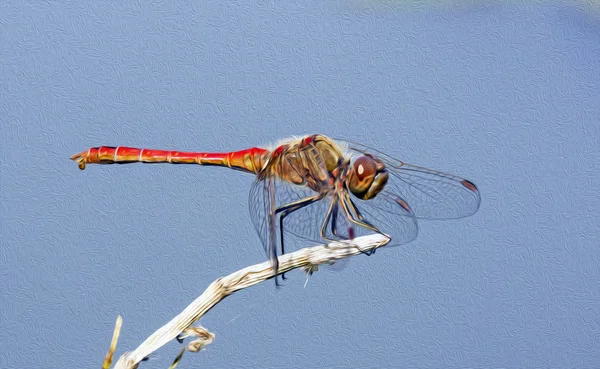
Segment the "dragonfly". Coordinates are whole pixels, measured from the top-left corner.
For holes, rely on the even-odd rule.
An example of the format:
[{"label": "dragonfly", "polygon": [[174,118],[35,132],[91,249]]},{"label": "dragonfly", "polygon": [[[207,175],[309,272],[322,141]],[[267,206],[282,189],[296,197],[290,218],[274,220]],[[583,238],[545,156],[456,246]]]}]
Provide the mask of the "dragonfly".
[{"label": "dragonfly", "polygon": [[191,152],[142,148],[105,146],[93,147],[71,157],[83,171],[87,164],[161,163],[190,164],[225,167],[252,174],[256,176],[250,188],[248,200],[251,220],[274,270],[276,285],[279,265],[278,250],[284,255],[289,236],[304,240],[332,242],[351,239],[363,235],[377,233],[386,237],[390,245],[402,245],[413,241],[418,235],[418,219],[457,219],[476,214],[481,202],[480,192],[472,181],[450,174],[409,164],[361,144],[346,140],[334,139],[318,133],[284,140],[267,148],[255,147],[231,152]]}]

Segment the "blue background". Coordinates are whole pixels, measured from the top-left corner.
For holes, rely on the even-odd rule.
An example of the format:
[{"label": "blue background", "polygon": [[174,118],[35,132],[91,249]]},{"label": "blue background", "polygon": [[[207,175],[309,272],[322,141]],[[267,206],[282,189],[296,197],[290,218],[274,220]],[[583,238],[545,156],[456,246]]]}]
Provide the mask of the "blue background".
[{"label": "blue background", "polygon": [[[457,221],[422,222],[419,239],[407,245],[352,259],[344,268],[318,272],[304,289],[304,274],[293,272],[285,288],[276,290],[270,281],[227,298],[200,321],[218,336],[205,352],[184,355],[180,368],[247,367],[600,368],[600,260],[599,256],[600,158],[600,16],[591,8],[572,3],[545,5],[509,3],[413,3],[373,0],[299,2],[214,2],[200,5],[148,2],[66,4],[62,2],[3,2],[0,6],[0,121],[1,127],[0,368],[58,368],[99,367],[107,350],[116,316],[122,313],[124,324],[117,354],[132,349],[200,294],[213,279],[266,258],[248,216],[247,195],[253,176],[225,169],[168,165],[90,166],[82,173],[68,157],[91,146],[116,145],[187,150],[231,150],[264,145],[292,135],[319,133],[358,140],[408,162],[466,176],[480,187],[483,205],[475,216]],[[161,350],[140,368],[166,368],[181,347],[174,342]]]}]

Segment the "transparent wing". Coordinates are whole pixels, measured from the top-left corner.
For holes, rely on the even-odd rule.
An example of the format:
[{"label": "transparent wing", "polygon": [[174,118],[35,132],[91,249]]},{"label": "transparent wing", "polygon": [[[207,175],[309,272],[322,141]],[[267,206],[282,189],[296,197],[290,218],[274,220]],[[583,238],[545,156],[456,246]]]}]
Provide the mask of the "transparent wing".
[{"label": "transparent wing", "polygon": [[[357,198],[352,195],[347,195],[350,203],[350,207],[354,206],[357,214],[366,222],[374,227],[379,231],[391,237],[390,246],[394,245],[396,246],[405,244],[414,240],[418,234],[418,225],[417,220],[412,212],[404,200],[396,195],[381,193],[373,199],[367,200],[362,200]],[[354,231],[355,237],[365,235],[374,232],[364,227],[355,227]]]},{"label": "transparent wing", "polygon": [[[317,193],[307,187],[294,185],[275,177],[261,179],[257,178],[251,187],[249,197],[249,207],[251,219],[268,256],[273,256],[270,243],[271,232],[274,233],[276,242],[274,251],[280,248],[281,212],[275,216],[274,225],[270,224],[269,214],[271,210],[271,202],[274,210],[283,206],[314,197]],[[292,212],[283,219],[284,239],[285,250],[289,250],[303,242],[303,247],[309,246],[306,242],[322,242],[319,231],[325,215],[326,205],[323,199]],[[295,239],[290,238],[293,234]]]},{"label": "transparent wing", "polygon": [[269,248],[271,227],[269,217],[271,210],[271,201],[272,197],[268,180],[265,178],[257,178],[251,186],[249,193],[249,207],[250,217],[267,255],[269,255]]},{"label": "transparent wing", "polygon": [[250,189],[249,200],[249,209],[251,218],[266,253],[274,267],[278,269],[278,264],[276,242],[278,236],[276,226],[275,228],[273,222],[275,219],[273,213],[275,199],[273,189],[273,183],[272,178],[260,177],[255,180]]},{"label": "transparent wing", "polygon": [[383,191],[377,197],[384,195],[392,198],[396,196],[403,199],[410,207],[417,218],[424,219],[455,219],[469,216],[477,212],[481,200],[479,191],[474,183],[466,179],[450,174],[412,165],[393,158],[376,150],[357,143],[341,140],[336,140],[345,143],[352,152],[359,155],[368,154],[376,157],[384,162],[390,175],[387,183]]},{"label": "transparent wing", "polygon": [[[376,233],[372,228],[364,227],[361,223],[365,222],[380,232],[388,235],[392,238],[391,245],[401,245],[412,241],[418,236],[418,227],[416,219],[404,201],[396,196],[384,194],[367,201],[358,199],[344,192],[339,198],[334,195],[326,196],[321,199],[292,212],[283,219],[283,226],[280,212],[274,219],[274,228],[270,226],[269,220],[270,202],[274,199],[275,209],[317,195],[314,191],[306,187],[294,185],[276,178],[272,178],[274,192],[268,191],[268,179],[255,181],[250,191],[249,202],[252,221],[268,256],[276,258],[276,253],[281,247],[281,230],[283,229],[284,252],[323,243],[326,239],[345,240]],[[272,245],[270,241],[271,229],[275,236],[276,242]],[[269,193],[273,193],[274,197],[270,198]],[[344,199],[342,204],[340,197]]]}]

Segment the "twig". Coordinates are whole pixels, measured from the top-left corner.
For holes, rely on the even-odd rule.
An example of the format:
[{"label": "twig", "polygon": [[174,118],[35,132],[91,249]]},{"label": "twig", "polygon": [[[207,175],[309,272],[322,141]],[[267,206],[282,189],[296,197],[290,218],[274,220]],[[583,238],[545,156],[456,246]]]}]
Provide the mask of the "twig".
[{"label": "twig", "polygon": [[117,342],[120,334],[120,330],[122,325],[122,317],[119,315],[116,322],[110,347],[108,352],[105,358],[102,368],[105,369],[109,369],[112,362],[113,357]]},{"label": "twig", "polygon": [[[191,351],[196,351],[212,341],[214,335],[203,329],[190,327],[194,323],[224,298],[235,292],[275,277],[276,276],[269,261],[250,266],[214,281],[209,286],[204,292],[178,315],[154,333],[133,351],[124,353],[117,362],[114,369],[135,369],[142,360],[161,347],[177,337],[183,332],[200,336],[200,340],[194,341],[187,349]],[[279,274],[285,273],[297,268],[301,268],[310,273],[319,265],[334,263],[339,260],[366,252],[370,252],[387,244],[390,240],[383,235],[375,234],[356,238],[351,241],[334,242],[330,244],[306,248],[279,257]]]}]

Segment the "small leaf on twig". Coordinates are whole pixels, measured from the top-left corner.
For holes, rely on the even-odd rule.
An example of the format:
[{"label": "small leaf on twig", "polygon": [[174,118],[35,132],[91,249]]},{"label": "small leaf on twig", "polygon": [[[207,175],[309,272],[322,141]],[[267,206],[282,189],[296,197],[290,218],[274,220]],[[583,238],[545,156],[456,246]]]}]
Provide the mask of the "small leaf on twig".
[{"label": "small leaf on twig", "polygon": [[194,336],[199,337],[187,345],[186,349],[191,352],[197,352],[203,349],[207,345],[213,342],[216,334],[209,332],[206,328],[199,326],[194,327],[189,327],[184,330],[180,336],[181,340],[185,338]]},{"label": "small leaf on twig", "polygon": [[185,338],[195,336],[199,338],[189,343],[186,347],[182,349],[173,362],[169,368],[169,369],[173,369],[177,366],[186,350],[192,352],[197,352],[203,349],[207,345],[213,342],[215,335],[203,327],[199,326],[195,327],[189,327],[187,328],[177,336],[177,339],[181,344]]}]

